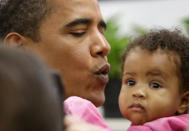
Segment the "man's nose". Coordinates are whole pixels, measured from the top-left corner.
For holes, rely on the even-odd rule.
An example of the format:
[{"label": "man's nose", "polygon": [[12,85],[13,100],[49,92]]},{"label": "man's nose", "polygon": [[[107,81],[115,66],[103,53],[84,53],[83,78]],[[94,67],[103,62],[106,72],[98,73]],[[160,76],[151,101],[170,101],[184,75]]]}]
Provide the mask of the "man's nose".
[{"label": "man's nose", "polygon": [[111,48],[110,45],[105,38],[103,34],[98,31],[94,31],[96,32],[91,36],[92,43],[91,48],[91,54],[93,57],[102,56],[107,56],[109,53]]}]

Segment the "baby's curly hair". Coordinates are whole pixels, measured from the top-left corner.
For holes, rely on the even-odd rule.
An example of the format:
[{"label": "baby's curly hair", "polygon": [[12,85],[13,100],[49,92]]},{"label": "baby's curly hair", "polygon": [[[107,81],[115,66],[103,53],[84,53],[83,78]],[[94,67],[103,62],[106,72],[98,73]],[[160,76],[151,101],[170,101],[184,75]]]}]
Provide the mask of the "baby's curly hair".
[{"label": "baby's curly hair", "polygon": [[47,2],[50,0],[0,0],[0,38],[3,39],[5,38],[8,33],[12,32],[16,32],[20,34],[30,38],[35,41],[37,41],[40,39],[39,32],[39,28],[42,21],[50,11],[51,9],[51,4]]},{"label": "baby's curly hair", "polygon": [[159,49],[167,51],[171,51],[176,52],[179,56],[181,61],[179,65],[176,66],[180,69],[178,69],[181,79],[181,84],[182,89],[180,89],[184,92],[188,90],[189,90],[189,38],[188,38],[181,33],[181,31],[177,30],[171,31],[164,29],[160,29],[162,30],[153,30],[146,34],[138,37],[129,43],[125,51],[122,56],[122,71],[126,59],[129,52],[132,49],[136,47],[139,47],[148,51],[153,52]]}]

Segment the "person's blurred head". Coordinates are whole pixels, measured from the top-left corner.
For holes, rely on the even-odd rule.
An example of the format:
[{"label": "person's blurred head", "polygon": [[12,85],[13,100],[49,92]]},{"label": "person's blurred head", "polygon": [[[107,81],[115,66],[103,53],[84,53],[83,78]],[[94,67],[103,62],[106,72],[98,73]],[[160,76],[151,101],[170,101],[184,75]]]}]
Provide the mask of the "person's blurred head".
[{"label": "person's blurred head", "polygon": [[177,31],[161,30],[155,30],[139,37],[130,42],[126,49],[123,56],[123,67],[122,86],[119,98],[119,104],[122,115],[131,121],[133,125],[140,125],[153,120],[163,117],[171,116],[177,114],[185,114],[189,106],[189,39]]},{"label": "person's blurred head", "polygon": [[110,46],[104,37],[104,32],[106,25],[103,20],[97,0],[1,0],[0,17],[0,23],[1,27],[0,32],[0,37],[4,39],[7,43],[15,44],[18,46],[22,46],[29,49],[38,54],[48,63],[49,67],[59,70],[65,85],[66,97],[73,96],[73,95],[82,97],[91,101],[97,106],[101,105],[105,102],[104,90],[108,80],[109,65],[107,61],[107,56],[110,50]]},{"label": "person's blurred head", "polygon": [[63,118],[61,101],[57,91],[57,84],[47,68],[43,64],[40,60],[36,59],[33,55],[17,49],[4,47],[0,47],[0,107],[1,105],[0,112],[0,130],[5,131],[62,131],[62,120]]}]

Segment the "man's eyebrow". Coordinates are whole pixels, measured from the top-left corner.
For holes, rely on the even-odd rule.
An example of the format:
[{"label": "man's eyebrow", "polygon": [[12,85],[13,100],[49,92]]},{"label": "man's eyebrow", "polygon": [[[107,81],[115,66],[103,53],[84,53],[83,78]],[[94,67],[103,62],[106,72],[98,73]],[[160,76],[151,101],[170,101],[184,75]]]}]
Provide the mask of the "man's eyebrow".
[{"label": "man's eyebrow", "polygon": [[107,27],[106,23],[102,20],[99,22],[99,26],[104,28],[105,30]]},{"label": "man's eyebrow", "polygon": [[67,24],[66,23],[66,27],[71,27],[81,24],[87,24],[91,23],[91,20],[86,18],[78,18],[80,19],[76,19]]}]

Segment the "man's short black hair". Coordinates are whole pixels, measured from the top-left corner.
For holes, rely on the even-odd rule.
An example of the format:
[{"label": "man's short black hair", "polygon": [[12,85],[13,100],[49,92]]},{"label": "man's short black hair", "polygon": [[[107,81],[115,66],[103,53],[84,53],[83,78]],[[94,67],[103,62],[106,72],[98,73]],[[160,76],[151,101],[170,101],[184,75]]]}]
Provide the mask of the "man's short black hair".
[{"label": "man's short black hair", "polygon": [[39,31],[40,25],[42,21],[45,17],[50,11],[51,10],[50,5],[48,2],[50,0],[0,0],[0,38],[3,39],[5,38],[8,33],[12,32],[16,32],[22,35],[30,38],[34,41],[39,41],[40,37],[39,35]]},{"label": "man's short black hair", "polygon": [[153,30],[146,34],[138,37],[129,43],[122,57],[123,64],[122,65],[122,69],[123,71],[124,64],[128,54],[130,50],[131,50],[136,47],[140,47],[142,49],[149,50],[147,51],[153,52],[159,49],[167,51],[171,51],[175,52],[179,55],[180,59],[181,62],[176,66],[179,68],[178,71],[180,75],[181,79],[181,83],[182,91],[186,91],[189,90],[189,39],[180,32],[182,31],[177,30],[171,31],[164,29],[160,29],[162,30]]}]

